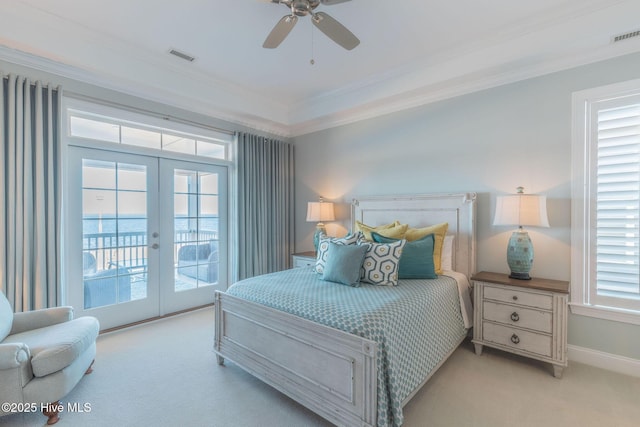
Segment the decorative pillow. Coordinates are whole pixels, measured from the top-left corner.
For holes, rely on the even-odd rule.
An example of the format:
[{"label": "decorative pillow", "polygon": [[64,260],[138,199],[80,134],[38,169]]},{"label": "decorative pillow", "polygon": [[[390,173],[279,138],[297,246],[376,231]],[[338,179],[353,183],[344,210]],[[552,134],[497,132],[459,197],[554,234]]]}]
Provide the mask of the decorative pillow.
[{"label": "decorative pillow", "polygon": [[442,251],[441,263],[441,267],[443,271],[449,270],[453,270],[453,266],[454,236],[452,235],[446,235],[444,239]]},{"label": "decorative pillow", "polygon": [[441,265],[442,250],[444,239],[448,229],[448,223],[443,223],[423,228],[409,228],[406,232],[404,237],[409,241],[415,241],[429,234],[434,234],[435,239],[434,250],[434,261],[436,274],[442,274],[442,263]]},{"label": "decorative pillow", "polygon": [[327,253],[329,246],[328,242],[344,245],[354,245],[358,241],[359,233],[348,235],[342,238],[333,238],[329,237],[324,234],[321,234],[319,241],[317,252],[316,264],[315,269],[316,273],[323,274],[326,263],[327,257]]},{"label": "decorative pillow", "polygon": [[361,270],[367,250],[367,246],[355,245],[345,245],[328,242],[328,247],[326,263],[322,277],[323,280],[334,282],[354,287],[360,287],[360,282]]},{"label": "decorative pillow", "polygon": [[407,240],[401,240],[391,243],[383,243],[367,242],[362,240],[357,243],[360,245],[367,246],[367,250],[362,269],[362,281],[376,285],[391,286],[397,286],[398,282],[398,274],[400,258]]},{"label": "decorative pillow", "polygon": [[371,234],[374,231],[386,236],[387,237],[398,238],[402,238],[408,227],[408,225],[403,225],[396,221],[394,223],[378,226],[370,226],[363,223],[359,221],[355,221],[355,230],[361,232],[364,236],[367,241],[373,241]]},{"label": "decorative pillow", "polygon": [[[430,234],[420,239],[406,243],[402,251],[402,255],[399,262],[399,266],[398,279],[433,279],[437,278],[435,270],[433,254],[434,244],[434,235]],[[397,239],[391,239],[383,236],[373,231],[372,236],[375,242],[386,243],[391,243],[397,241]]]}]

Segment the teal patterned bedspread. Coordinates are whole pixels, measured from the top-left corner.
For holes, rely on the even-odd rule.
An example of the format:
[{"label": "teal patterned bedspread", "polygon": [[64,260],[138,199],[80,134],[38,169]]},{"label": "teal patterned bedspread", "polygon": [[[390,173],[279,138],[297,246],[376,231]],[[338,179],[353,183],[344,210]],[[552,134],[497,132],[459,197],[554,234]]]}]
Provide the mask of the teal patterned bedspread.
[{"label": "teal patterned bedspread", "polygon": [[402,402],[418,387],[443,358],[457,346],[466,333],[461,311],[457,283],[452,277],[440,276],[436,279],[423,279],[401,280],[398,287],[375,286],[364,283],[357,288],[324,281],[309,268],[298,268],[260,276],[238,282],[228,289],[228,294],[268,306],[331,327],[378,342],[377,365],[378,427],[399,426],[403,423]]}]

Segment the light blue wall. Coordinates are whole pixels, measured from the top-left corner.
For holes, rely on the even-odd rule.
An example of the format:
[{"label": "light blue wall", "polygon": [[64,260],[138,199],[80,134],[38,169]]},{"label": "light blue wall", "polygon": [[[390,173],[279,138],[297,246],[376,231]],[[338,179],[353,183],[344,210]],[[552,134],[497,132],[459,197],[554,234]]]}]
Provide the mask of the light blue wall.
[{"label": "light blue wall", "polygon": [[[637,78],[640,74],[640,54],[635,54],[487,90],[396,113],[295,138],[296,158],[296,251],[311,250],[314,225],[305,222],[306,203],[320,196],[341,202],[338,214],[342,221],[327,226],[329,234],[346,233],[349,220],[349,202],[355,196],[472,191],[479,193],[477,223],[477,252],[478,270],[508,272],[505,251],[511,228],[491,226],[496,195],[514,193],[517,186],[524,186],[526,192],[545,194],[548,198],[548,210],[551,229],[529,229],[537,252],[532,275],[569,281],[570,275],[571,142],[571,96],[574,91]],[[640,359],[640,327],[571,314],[569,322],[569,344],[633,358]]]}]

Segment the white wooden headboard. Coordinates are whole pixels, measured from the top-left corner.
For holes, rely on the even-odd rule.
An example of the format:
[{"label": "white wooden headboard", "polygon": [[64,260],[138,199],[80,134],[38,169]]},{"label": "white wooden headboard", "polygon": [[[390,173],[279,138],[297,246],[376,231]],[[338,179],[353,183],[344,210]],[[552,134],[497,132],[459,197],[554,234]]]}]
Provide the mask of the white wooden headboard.
[{"label": "white wooden headboard", "polygon": [[445,222],[449,223],[447,235],[454,235],[454,246],[453,265],[455,270],[464,274],[469,277],[476,272],[475,231],[476,193],[458,193],[454,194],[435,194],[367,197],[354,199],[352,205],[352,230],[356,220],[372,226],[391,223],[396,220],[415,228],[420,228]]}]

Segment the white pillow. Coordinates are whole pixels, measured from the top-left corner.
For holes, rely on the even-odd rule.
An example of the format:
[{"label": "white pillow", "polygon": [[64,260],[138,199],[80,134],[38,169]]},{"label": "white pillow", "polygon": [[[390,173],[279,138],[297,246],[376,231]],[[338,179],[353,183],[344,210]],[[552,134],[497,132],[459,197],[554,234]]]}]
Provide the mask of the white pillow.
[{"label": "white pillow", "polygon": [[441,259],[441,268],[443,271],[448,270],[453,270],[453,263],[454,241],[454,235],[446,235],[444,238]]}]

